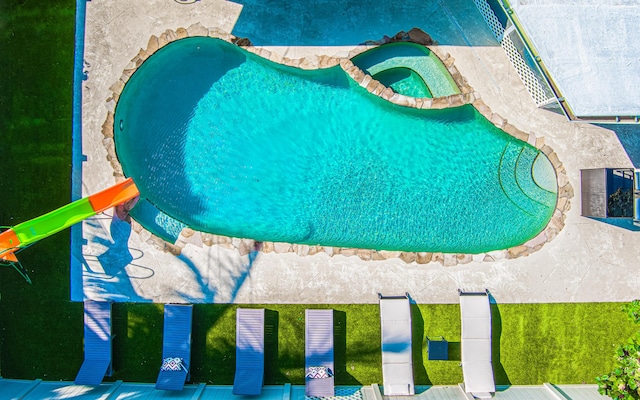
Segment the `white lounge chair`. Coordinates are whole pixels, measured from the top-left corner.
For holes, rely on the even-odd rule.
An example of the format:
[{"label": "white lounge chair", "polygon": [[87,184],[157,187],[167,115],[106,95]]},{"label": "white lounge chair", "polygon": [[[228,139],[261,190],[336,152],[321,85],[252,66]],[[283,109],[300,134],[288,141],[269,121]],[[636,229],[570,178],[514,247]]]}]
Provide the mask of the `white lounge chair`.
[{"label": "white lounge chair", "polygon": [[464,292],[459,290],[462,325],[461,351],[463,379],[465,391],[478,398],[491,398],[495,390],[495,385],[492,362],[492,337],[491,314],[488,292]]},{"label": "white lounge chair", "polygon": [[334,368],[334,340],[333,317],[333,310],[306,309],[305,312],[305,392],[306,396],[322,397],[333,397],[335,393]]},{"label": "white lounge chair", "polygon": [[264,331],[265,309],[258,309],[238,308],[236,311],[236,369],[232,393],[235,395],[254,396],[261,395],[264,378]]},{"label": "white lounge chair", "polygon": [[407,293],[403,296],[392,296],[386,297],[379,294],[379,300],[381,323],[383,390],[385,396],[402,395],[415,395],[413,374],[412,353],[412,323],[409,298]]}]

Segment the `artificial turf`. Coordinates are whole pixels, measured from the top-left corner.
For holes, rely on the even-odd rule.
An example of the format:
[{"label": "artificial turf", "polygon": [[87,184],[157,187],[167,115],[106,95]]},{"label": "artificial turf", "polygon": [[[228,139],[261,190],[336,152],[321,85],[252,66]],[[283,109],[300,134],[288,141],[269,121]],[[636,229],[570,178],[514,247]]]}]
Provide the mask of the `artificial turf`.
[{"label": "artificial turf", "polygon": [[[0,4],[0,150],[4,167],[0,169],[0,191],[3,195],[0,210],[0,224],[12,225],[45,213],[70,201],[72,91],[75,0],[59,0],[46,2],[3,0]],[[497,384],[594,383],[595,377],[609,371],[613,365],[613,346],[630,336],[635,327],[620,310],[619,303],[575,304],[501,304],[492,306],[494,366]],[[34,283],[28,286],[11,268],[0,268],[0,374],[6,378],[58,380],[73,380],[82,360],[82,304],[69,302],[70,236],[67,230],[42,241],[19,254]],[[380,327],[377,305],[264,305],[267,315],[265,383],[303,383],[304,349],[304,308],[335,308],[336,383],[340,385],[381,382]],[[414,333],[414,369],[416,384],[452,384],[461,382],[460,357],[460,317],[458,305],[413,305],[412,309]],[[114,380],[154,382],[161,362],[162,328],[162,305],[117,303],[113,312]],[[194,312],[192,370],[192,381],[219,384],[232,384],[235,362],[235,305],[195,305]],[[450,359],[446,361],[428,361],[424,344],[426,336],[445,336],[449,343]]]},{"label": "artificial turf", "polygon": [[[70,202],[71,151],[72,82],[75,2],[69,0],[44,2],[4,0],[0,3],[0,153],[2,160],[0,171],[0,191],[2,198],[0,209],[0,225],[13,225]],[[82,305],[69,303],[69,277],[70,241],[68,232],[46,239],[31,251],[24,251],[20,256],[33,280],[33,285],[27,285],[18,274],[10,268],[0,268],[0,317],[2,329],[0,348],[0,371],[3,376],[17,376],[49,378],[57,375],[58,367],[50,361],[60,359],[59,355],[82,351],[82,344],[69,341],[69,328],[82,310]]]}]

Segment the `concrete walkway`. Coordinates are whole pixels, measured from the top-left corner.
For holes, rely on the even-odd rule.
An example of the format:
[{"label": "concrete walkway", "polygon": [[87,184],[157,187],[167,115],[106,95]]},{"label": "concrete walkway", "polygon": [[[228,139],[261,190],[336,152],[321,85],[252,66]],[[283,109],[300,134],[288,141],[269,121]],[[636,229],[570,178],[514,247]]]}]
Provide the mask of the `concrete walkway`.
[{"label": "concrete walkway", "polygon": [[[626,228],[580,217],[580,168],[631,167],[631,162],[614,131],[605,127],[567,122],[564,116],[538,109],[471,1],[425,2],[415,0],[394,11],[394,24],[403,15],[411,19],[402,30],[417,26],[429,33],[454,57],[456,66],[491,109],[525,132],[533,132],[555,150],[566,168],[569,179],[576,193],[562,231],[554,240],[529,257],[444,267],[439,262],[421,265],[396,259],[384,261],[362,261],[358,257],[330,256],[324,253],[303,257],[295,254],[253,253],[245,256],[219,246],[199,246],[188,244],[179,257],[158,250],[141,235],[132,232],[129,225],[105,215],[84,222],[72,241],[72,301],[87,298],[121,301],[247,303],[377,303],[377,293],[396,294],[407,292],[419,303],[458,303],[457,289],[476,290],[488,288],[499,303],[625,301],[640,297],[638,266],[640,259],[639,233]],[[82,194],[86,196],[114,184],[113,171],[107,158],[101,127],[112,104],[106,102],[110,89],[139,50],[146,47],[150,36],[196,23],[232,33],[240,21],[243,36],[252,37],[251,32],[270,50],[291,58],[317,54],[344,56],[356,45],[355,40],[327,42],[328,46],[317,45],[331,31],[337,36],[353,21],[339,10],[338,2],[324,1],[322,10],[337,9],[335,13],[301,15],[301,11],[271,6],[270,12],[279,17],[280,26],[305,46],[279,39],[275,34],[265,39],[259,25],[244,17],[249,14],[260,20],[251,2],[236,3],[220,0],[202,0],[190,5],[167,0],[132,2],[125,0],[93,0],[87,4],[85,63],[88,79],[83,82],[82,122]],[[316,26],[332,23],[336,29],[320,30],[317,37],[308,33],[310,19]],[[384,30],[381,24],[374,33],[382,33],[377,37],[362,37],[361,42],[397,33],[399,29]],[[352,9],[350,13],[366,13],[366,9]],[[374,15],[366,15],[365,21],[377,20]]]}]

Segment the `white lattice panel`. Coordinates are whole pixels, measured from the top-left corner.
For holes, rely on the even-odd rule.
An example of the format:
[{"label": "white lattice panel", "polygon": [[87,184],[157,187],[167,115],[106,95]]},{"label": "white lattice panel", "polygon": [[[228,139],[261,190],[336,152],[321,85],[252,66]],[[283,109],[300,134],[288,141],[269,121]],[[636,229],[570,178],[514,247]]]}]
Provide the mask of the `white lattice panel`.
[{"label": "white lattice panel", "polygon": [[473,0],[488,25],[506,53],[510,61],[516,70],[527,90],[538,106],[546,105],[551,100],[537,76],[526,63],[524,59],[508,35],[504,35],[505,31],[498,19],[486,0]]},{"label": "white lattice panel", "polygon": [[493,11],[490,7],[486,0],[474,0],[475,4],[483,16],[484,19],[492,31],[494,35],[499,42],[501,41],[504,33],[504,29]]},{"label": "white lattice panel", "polygon": [[502,46],[525,86],[537,105],[542,105],[547,103],[549,99],[545,91],[538,78],[526,63],[522,55],[518,51],[516,47],[508,36],[505,36],[501,43]]}]

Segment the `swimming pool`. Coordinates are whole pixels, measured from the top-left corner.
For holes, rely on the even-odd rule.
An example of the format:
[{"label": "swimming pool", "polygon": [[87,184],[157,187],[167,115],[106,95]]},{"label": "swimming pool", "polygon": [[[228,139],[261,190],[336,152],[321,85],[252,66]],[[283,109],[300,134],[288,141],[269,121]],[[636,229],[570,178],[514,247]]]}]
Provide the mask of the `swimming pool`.
[{"label": "swimming pool", "polygon": [[159,50],[138,69],[125,86],[116,108],[114,129],[117,153],[126,175],[134,178],[143,198],[163,213],[132,213],[141,224],[158,226],[158,215],[167,215],[192,229],[224,235],[268,241],[389,250],[476,253],[520,245],[540,232],[550,219],[556,202],[555,172],[548,159],[535,148],[501,131],[469,105],[446,110],[418,110],[395,105],[372,95],[351,80],[339,66],[312,72],[279,65],[214,38],[187,38],[172,43]]}]

